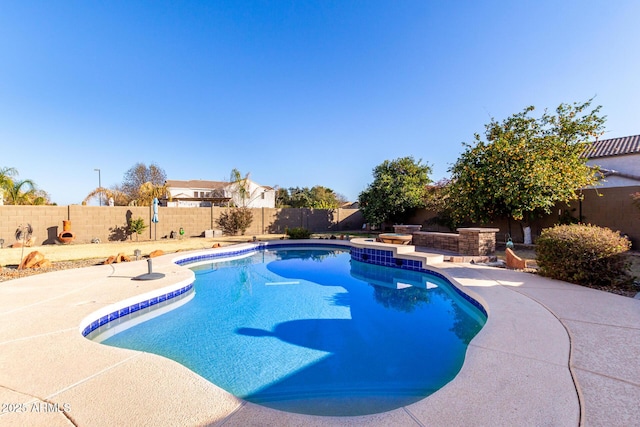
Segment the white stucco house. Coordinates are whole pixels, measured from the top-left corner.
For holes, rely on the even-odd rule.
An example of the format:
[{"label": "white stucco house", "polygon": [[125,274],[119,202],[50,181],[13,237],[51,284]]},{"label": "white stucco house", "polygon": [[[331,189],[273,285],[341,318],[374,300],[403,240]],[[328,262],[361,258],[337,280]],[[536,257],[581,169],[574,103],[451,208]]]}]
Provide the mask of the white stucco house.
[{"label": "white stucco house", "polygon": [[239,184],[221,181],[191,180],[186,181],[174,180],[167,180],[168,195],[161,201],[162,205],[170,207],[199,207],[222,206],[243,206],[253,208],[265,207],[270,208],[275,208],[275,188],[260,185],[247,178],[246,186],[247,190],[244,199],[239,193]]},{"label": "white stucco house", "polygon": [[630,136],[596,141],[590,145],[583,155],[588,159],[587,164],[599,166],[603,178],[597,188],[631,187],[640,185],[640,135]]}]

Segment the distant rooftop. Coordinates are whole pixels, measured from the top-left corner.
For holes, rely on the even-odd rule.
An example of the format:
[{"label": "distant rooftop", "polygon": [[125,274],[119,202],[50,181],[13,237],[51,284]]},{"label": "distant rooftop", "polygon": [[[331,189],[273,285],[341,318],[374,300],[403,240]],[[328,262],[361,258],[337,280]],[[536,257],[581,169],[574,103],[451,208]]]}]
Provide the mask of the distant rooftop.
[{"label": "distant rooftop", "polygon": [[640,153],[640,135],[639,135],[595,141],[585,150],[584,157],[591,158],[595,158],[620,155]]},{"label": "distant rooftop", "polygon": [[186,180],[188,181],[180,180],[167,180],[165,184],[169,187],[187,188],[210,189],[221,189],[225,187],[230,184],[227,182],[214,181],[198,180]]}]

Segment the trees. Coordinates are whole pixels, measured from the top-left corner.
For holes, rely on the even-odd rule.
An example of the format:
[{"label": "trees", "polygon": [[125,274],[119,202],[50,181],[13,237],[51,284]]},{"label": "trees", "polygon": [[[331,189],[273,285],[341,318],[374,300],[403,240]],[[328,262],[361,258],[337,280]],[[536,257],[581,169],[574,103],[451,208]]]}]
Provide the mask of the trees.
[{"label": "trees", "polygon": [[102,197],[108,200],[112,198],[115,206],[125,206],[129,204],[129,199],[127,195],[122,192],[118,186],[113,186],[115,187],[109,188],[99,187],[90,192],[84,199],[83,204],[85,204],[91,199],[95,197]]},{"label": "trees", "polygon": [[11,180],[5,191],[7,198],[7,203],[14,205],[27,205],[34,204],[33,201],[37,195],[37,190],[33,181],[27,179],[25,180]]},{"label": "trees", "polygon": [[0,198],[4,204],[4,201],[7,196],[8,191],[13,185],[13,177],[17,175],[17,170],[14,168],[7,167],[0,168]]},{"label": "trees", "polygon": [[44,205],[50,203],[50,197],[45,191],[38,189],[34,182],[28,179],[20,180],[15,179],[18,175],[18,171],[14,168],[4,167],[0,169],[0,193],[3,203],[18,205]]},{"label": "trees", "polygon": [[345,197],[335,192],[331,189],[326,187],[320,186],[315,186],[310,189],[311,201],[311,207],[317,209],[335,209],[340,207],[346,201]]},{"label": "trees", "polygon": [[152,162],[148,167],[142,163],[137,163],[125,173],[122,185],[121,190],[127,197],[131,201],[144,201],[145,199],[144,194],[141,194],[142,185],[148,182],[154,186],[161,187],[165,185],[166,177],[165,171],[156,164]]},{"label": "trees", "polygon": [[278,208],[289,207],[289,191],[285,188],[276,188],[275,201],[275,207]]},{"label": "trees", "polygon": [[129,226],[129,231],[136,234],[136,241],[140,240],[139,239],[139,235],[141,235],[148,226],[145,223],[143,218],[139,217],[139,218],[131,220]]},{"label": "trees", "polygon": [[243,235],[245,234],[246,230],[251,224],[253,220],[253,213],[248,207],[236,207],[221,213],[219,218],[216,220],[216,224],[222,229],[225,234],[231,235],[235,235],[239,232]]},{"label": "trees", "polygon": [[154,197],[161,198],[167,193],[166,178],[166,174],[164,170],[154,163],[148,166],[142,163],[137,163],[125,173],[122,185],[115,185],[110,188],[99,187],[91,191],[84,199],[84,203],[95,197],[102,197],[107,200],[113,197],[115,206],[125,206],[131,203],[141,206],[150,206]]},{"label": "trees", "polygon": [[234,207],[222,213],[215,223],[222,229],[225,234],[236,235],[239,231],[243,236],[247,229],[251,224],[253,220],[253,212],[245,206],[252,200],[252,192],[249,178],[250,172],[243,177],[239,170],[235,168],[231,171],[230,181],[232,186],[233,200]]},{"label": "trees", "polygon": [[311,188],[305,187],[292,187],[288,189],[278,189],[277,198],[277,207],[307,208],[324,209],[336,209],[346,202],[346,198],[342,195],[327,187],[318,185]]},{"label": "trees", "polygon": [[594,184],[597,179],[597,170],[586,164],[586,159],[581,156],[590,139],[601,135],[605,118],[598,115],[600,106],[588,112],[592,99],[582,104],[561,104],[556,110],[556,116],[546,112],[539,118],[530,117],[535,107],[531,106],[499,123],[493,118],[485,127],[485,142],[475,133],[475,145],[466,144],[466,150],[450,170],[452,175],[448,193],[454,218],[459,221],[468,220],[476,222],[485,222],[498,217],[506,217],[526,222],[539,213],[549,213],[557,202],[568,202],[578,197],[576,190]]},{"label": "trees", "polygon": [[0,191],[5,190],[11,186],[13,177],[18,175],[18,171],[14,168],[8,167],[0,168]]},{"label": "trees", "polygon": [[139,206],[152,206],[154,197],[159,199],[163,197],[167,194],[168,190],[166,183],[161,184],[163,185],[157,185],[150,182],[145,182],[140,186],[137,201]]},{"label": "trees", "polygon": [[233,187],[233,193],[238,196],[233,198],[236,205],[241,205],[242,207],[246,207],[247,201],[251,196],[251,192],[249,180],[250,173],[248,173],[243,177],[238,169],[234,168],[231,172],[230,181]]},{"label": "trees", "polygon": [[386,160],[375,168],[373,172],[374,180],[359,196],[361,210],[366,221],[371,224],[381,224],[388,221],[399,222],[404,222],[414,210],[424,206],[426,194],[426,187],[431,181],[429,177],[432,168],[428,165],[421,164],[421,160],[415,161],[411,156],[390,160]]}]

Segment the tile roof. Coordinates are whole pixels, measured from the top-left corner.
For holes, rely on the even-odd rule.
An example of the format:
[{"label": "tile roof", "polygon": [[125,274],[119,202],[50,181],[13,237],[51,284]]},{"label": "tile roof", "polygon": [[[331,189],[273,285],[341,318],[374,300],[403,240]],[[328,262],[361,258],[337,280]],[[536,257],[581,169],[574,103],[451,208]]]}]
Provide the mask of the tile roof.
[{"label": "tile roof", "polygon": [[623,137],[596,141],[586,148],[583,156],[589,158],[594,158],[629,154],[640,153],[640,135]]},{"label": "tile roof", "polygon": [[190,180],[186,181],[178,180],[167,180],[165,184],[169,187],[177,188],[186,188],[209,189],[222,189],[230,184],[227,182],[214,181],[198,180]]}]

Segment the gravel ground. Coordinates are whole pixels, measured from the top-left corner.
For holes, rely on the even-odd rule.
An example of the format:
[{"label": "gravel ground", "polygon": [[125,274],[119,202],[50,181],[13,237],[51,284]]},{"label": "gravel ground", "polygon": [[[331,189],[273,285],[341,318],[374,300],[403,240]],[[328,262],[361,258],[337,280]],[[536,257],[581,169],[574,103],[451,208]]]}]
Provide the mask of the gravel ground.
[{"label": "gravel ground", "polygon": [[52,262],[52,266],[49,268],[18,270],[16,265],[11,266],[0,267],[0,282],[23,277],[61,270],[93,266],[102,264],[105,260],[105,258],[99,258],[97,259],[91,259],[67,261]]},{"label": "gravel ground", "polygon": [[[242,242],[249,240],[247,236],[232,236],[217,239],[197,238],[173,239],[166,239],[155,241],[130,241],[93,244],[46,245],[24,248],[8,248],[0,249],[0,282],[23,277],[55,271],[92,266],[103,264],[106,259],[121,253],[131,257],[136,249],[141,250],[142,257],[147,257],[152,251],[161,250],[166,254],[189,250],[210,248],[215,244],[227,245]],[[20,270],[17,269],[20,260],[33,251],[39,251],[52,263],[52,267]],[[280,235],[259,236],[260,240],[279,239]]]}]

